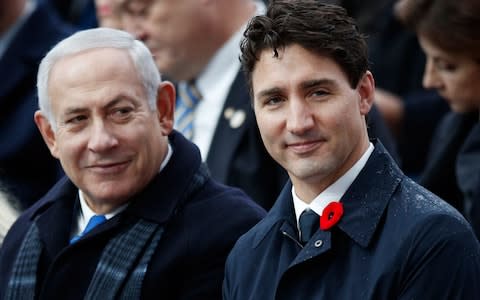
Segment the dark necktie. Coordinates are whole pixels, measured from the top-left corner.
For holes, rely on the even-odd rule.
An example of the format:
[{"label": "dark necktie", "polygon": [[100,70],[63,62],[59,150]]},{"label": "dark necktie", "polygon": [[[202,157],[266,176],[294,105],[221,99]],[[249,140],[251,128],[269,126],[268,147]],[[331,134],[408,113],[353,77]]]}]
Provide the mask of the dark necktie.
[{"label": "dark necktie", "polygon": [[184,136],[190,140],[193,138],[194,132],[193,124],[194,120],[194,115],[195,109],[202,97],[200,93],[193,83],[194,82],[190,82],[185,84],[180,84],[178,87],[178,95],[176,103],[175,114],[175,129],[181,132]]},{"label": "dark necktie", "polygon": [[84,230],[78,235],[74,237],[70,240],[70,244],[72,244],[79,240],[81,238],[95,227],[101,224],[106,221],[106,217],[103,215],[93,215],[95,216],[91,217]]},{"label": "dark necktie", "polygon": [[319,228],[319,215],[312,210],[310,209],[305,209],[300,216],[299,220],[300,238],[301,243],[305,245]]}]

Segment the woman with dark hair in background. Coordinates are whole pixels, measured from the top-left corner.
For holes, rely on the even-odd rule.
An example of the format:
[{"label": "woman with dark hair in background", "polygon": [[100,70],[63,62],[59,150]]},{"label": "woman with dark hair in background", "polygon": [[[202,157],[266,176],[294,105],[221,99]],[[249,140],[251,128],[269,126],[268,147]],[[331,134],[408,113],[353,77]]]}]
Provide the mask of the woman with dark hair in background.
[{"label": "woman with dark hair in background", "polygon": [[435,89],[447,100],[452,112],[445,116],[438,128],[432,144],[428,162],[425,170],[420,179],[420,183],[454,205],[468,218],[475,230],[478,238],[480,234],[480,125],[479,121],[480,103],[480,30],[480,0],[400,0],[396,6],[396,14],[404,24],[415,31],[427,58],[423,82],[424,88]]}]

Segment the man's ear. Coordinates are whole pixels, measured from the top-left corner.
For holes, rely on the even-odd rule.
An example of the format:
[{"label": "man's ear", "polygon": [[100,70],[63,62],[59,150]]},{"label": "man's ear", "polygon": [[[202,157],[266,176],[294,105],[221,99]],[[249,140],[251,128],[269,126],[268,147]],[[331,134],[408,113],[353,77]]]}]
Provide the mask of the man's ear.
[{"label": "man's ear", "polygon": [[157,93],[157,103],[156,101],[157,108],[157,112],[160,123],[162,130],[162,134],[166,136],[170,134],[173,128],[174,121],[175,101],[176,94],[174,85],[168,81],[163,81],[159,86]]},{"label": "man's ear", "polygon": [[55,133],[50,123],[44,114],[39,110],[35,112],[34,116],[34,120],[42,136],[52,155],[53,156],[58,159],[58,149],[57,149]]},{"label": "man's ear", "polygon": [[370,71],[366,71],[366,72],[360,80],[357,86],[358,91],[360,96],[360,111],[362,115],[367,115],[370,110],[372,106],[374,101],[375,85],[374,79],[372,74]]}]

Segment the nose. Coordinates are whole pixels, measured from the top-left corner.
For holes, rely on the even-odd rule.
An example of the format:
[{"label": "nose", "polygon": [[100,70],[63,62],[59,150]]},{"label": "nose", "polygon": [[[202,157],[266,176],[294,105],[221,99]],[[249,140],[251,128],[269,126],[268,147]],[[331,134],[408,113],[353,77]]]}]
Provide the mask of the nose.
[{"label": "nose", "polygon": [[427,59],[422,83],[425,89],[437,89],[441,87],[442,83],[438,75],[433,62],[432,59],[428,58]]},{"label": "nose", "polygon": [[289,112],[287,118],[287,123],[286,127],[289,132],[296,135],[301,135],[307,132],[314,127],[314,118],[312,109],[309,104],[305,101],[300,100],[296,99],[297,100],[291,100],[289,104]]},{"label": "nose", "polygon": [[119,144],[117,138],[114,133],[112,129],[109,129],[103,121],[93,122],[90,132],[89,131],[90,135],[88,145],[88,149],[93,152],[98,153],[104,152],[109,150],[115,147]]}]

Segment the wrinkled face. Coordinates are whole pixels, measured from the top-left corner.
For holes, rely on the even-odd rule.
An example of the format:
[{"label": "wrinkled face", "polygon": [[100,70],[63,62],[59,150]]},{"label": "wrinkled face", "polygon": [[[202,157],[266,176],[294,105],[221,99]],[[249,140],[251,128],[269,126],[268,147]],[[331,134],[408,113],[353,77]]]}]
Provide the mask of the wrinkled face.
[{"label": "wrinkled face", "polygon": [[423,81],[424,88],[436,89],[448,102],[452,110],[458,112],[468,112],[480,109],[480,63],[468,55],[460,53],[453,53],[445,51],[438,47],[425,37],[419,34],[419,39],[421,46],[426,54],[427,59]]},{"label": "wrinkled face", "polygon": [[121,0],[120,12],[124,29],[134,35],[145,43],[153,54],[159,70],[174,80],[188,80],[196,76],[204,66],[207,60],[204,48],[208,43],[209,33],[205,23],[204,9],[202,1],[194,0]]},{"label": "wrinkled face", "polygon": [[372,106],[374,83],[371,75],[368,71],[355,88],[351,88],[346,75],[332,59],[316,55],[297,45],[292,45],[279,52],[279,57],[275,58],[271,50],[263,51],[252,74],[252,85],[254,97],[254,109],[263,141],[270,155],[287,170],[297,193],[305,201],[309,201],[344,174],[361,156],[368,147],[368,139],[364,117]]},{"label": "wrinkled face", "polygon": [[[88,51],[64,58],[55,64],[51,72],[48,90],[51,99],[52,109],[57,127],[55,133],[39,111],[35,116],[35,120],[47,143],[53,156],[59,159],[67,175],[83,191],[88,204],[97,203],[121,204],[144,187],[158,171],[167,150],[167,136],[171,129],[171,123],[168,119],[171,115],[161,102],[166,100],[159,97],[157,101],[157,112],[150,109],[143,86],[127,53],[123,50],[102,48]],[[163,93],[160,85],[159,95]]]}]

